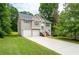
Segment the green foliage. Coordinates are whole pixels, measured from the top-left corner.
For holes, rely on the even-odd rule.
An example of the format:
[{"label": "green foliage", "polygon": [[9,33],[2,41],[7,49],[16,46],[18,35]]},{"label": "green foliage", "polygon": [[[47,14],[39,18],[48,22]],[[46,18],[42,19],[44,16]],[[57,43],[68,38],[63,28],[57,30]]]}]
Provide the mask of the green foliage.
[{"label": "green foliage", "polygon": [[11,27],[10,29],[11,25],[11,21],[9,15],[10,17],[10,13],[8,5],[9,7],[9,4],[5,3],[0,3],[0,27],[1,31],[0,32],[2,36],[3,34],[3,32],[10,33],[11,31]]},{"label": "green foliage", "polygon": [[6,3],[0,3],[0,37],[3,37],[5,34],[4,33],[8,34],[11,33],[12,30],[16,31],[17,30],[17,26],[18,14],[17,9],[11,6],[10,4]]},{"label": "green foliage", "polygon": [[11,23],[12,27],[11,25],[11,29],[14,31],[17,31],[17,27],[18,15],[18,11],[15,7],[14,8],[11,4],[9,8],[10,8],[10,13],[11,13],[10,17],[12,22]]},{"label": "green foliage", "polygon": [[0,38],[4,38],[3,37],[5,34],[5,32],[0,29]]},{"label": "green foliage", "polygon": [[56,3],[41,3],[39,8],[40,14],[43,18],[45,18],[50,21],[53,21],[54,17],[53,15],[55,14],[55,10],[56,12],[58,8],[58,4]]},{"label": "green foliage", "polygon": [[58,15],[58,3],[41,3],[39,9],[40,15],[44,18],[50,21],[51,21],[52,25],[52,31],[54,35],[54,27],[53,26],[57,23]]},{"label": "green foliage", "polygon": [[78,17],[79,13],[79,10],[78,12],[79,8],[79,4],[65,4],[65,10],[61,13],[59,23],[55,26],[56,30],[55,31],[56,35],[66,36],[69,37],[73,37],[75,40],[77,36],[78,38],[79,34],[79,30],[78,32],[79,28],[79,15]]}]

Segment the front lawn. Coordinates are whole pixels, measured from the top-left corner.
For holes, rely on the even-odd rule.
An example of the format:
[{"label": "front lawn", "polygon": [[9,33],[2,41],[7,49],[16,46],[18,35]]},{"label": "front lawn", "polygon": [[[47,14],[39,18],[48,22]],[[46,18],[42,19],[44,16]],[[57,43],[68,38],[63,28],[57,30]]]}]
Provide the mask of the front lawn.
[{"label": "front lawn", "polygon": [[59,54],[53,51],[38,44],[29,40],[17,35],[16,32],[14,35],[10,35],[6,36],[2,39],[1,37],[0,40],[0,55],[57,55]]}]

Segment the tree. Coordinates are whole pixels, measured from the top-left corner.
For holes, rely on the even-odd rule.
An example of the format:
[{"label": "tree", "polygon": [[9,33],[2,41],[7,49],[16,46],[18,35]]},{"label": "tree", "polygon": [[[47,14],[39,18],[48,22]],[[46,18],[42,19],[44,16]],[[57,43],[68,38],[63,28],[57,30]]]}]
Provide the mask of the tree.
[{"label": "tree", "polygon": [[73,27],[73,31],[74,39],[76,39],[76,36],[79,36],[79,30],[78,32],[79,26],[79,15],[78,17],[79,13],[79,4],[77,3],[71,4],[73,3],[69,4],[68,3],[67,9],[69,9],[70,13],[71,16],[69,16],[73,18],[73,22],[74,26]]},{"label": "tree", "polygon": [[76,36],[79,36],[79,30],[78,32],[79,26],[79,15],[78,17],[79,13],[79,10],[78,12],[79,8],[79,4],[75,4],[74,2],[74,4],[70,3],[71,4],[65,4],[64,7],[65,5],[65,10],[61,13],[59,23],[55,26],[56,30],[54,31],[58,34],[56,35],[61,35],[61,33],[63,37],[63,35],[68,37],[68,36],[73,38],[76,39]]},{"label": "tree", "polygon": [[11,28],[13,31],[17,31],[17,27],[18,15],[18,10],[10,4],[10,7],[9,5],[11,15],[10,16],[11,20],[10,18],[11,22],[11,26],[12,24]]},{"label": "tree", "polygon": [[[53,19],[55,22],[58,14],[58,4],[56,3],[41,3],[39,8],[40,14],[42,17],[47,19],[48,20],[53,22],[54,24]],[[55,17],[55,15],[56,15],[56,16]]]},{"label": "tree", "polygon": [[18,13],[17,9],[10,4],[6,3],[0,3],[0,37],[2,37],[6,34],[7,34],[11,33],[12,29],[14,31],[17,31],[17,23],[18,17]]},{"label": "tree", "polygon": [[52,22],[52,31],[54,35],[54,30],[53,26],[57,23],[58,17],[58,4],[56,3],[41,3],[39,9],[40,15],[44,18]]},{"label": "tree", "polygon": [[11,27],[11,23],[9,15],[10,16],[9,6],[8,8],[9,4],[3,3],[1,3],[0,6],[0,22],[1,22],[0,26],[0,30],[5,32],[6,33],[10,33],[11,32],[11,28],[9,27]]},{"label": "tree", "polygon": [[6,34],[7,34],[11,33],[12,29],[14,31],[17,31],[17,23],[18,17],[18,13],[17,9],[10,4],[6,3],[1,3],[0,6],[0,37],[2,37]]}]

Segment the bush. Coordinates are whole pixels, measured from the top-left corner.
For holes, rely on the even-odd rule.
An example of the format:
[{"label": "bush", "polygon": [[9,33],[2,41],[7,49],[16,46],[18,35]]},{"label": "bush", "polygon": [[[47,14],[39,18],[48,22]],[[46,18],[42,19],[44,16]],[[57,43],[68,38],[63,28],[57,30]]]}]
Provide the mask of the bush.
[{"label": "bush", "polygon": [[10,34],[12,30],[10,29],[12,28],[7,27],[3,30],[8,34]]},{"label": "bush", "polygon": [[5,34],[5,32],[1,30],[0,31],[0,38],[3,38]]}]

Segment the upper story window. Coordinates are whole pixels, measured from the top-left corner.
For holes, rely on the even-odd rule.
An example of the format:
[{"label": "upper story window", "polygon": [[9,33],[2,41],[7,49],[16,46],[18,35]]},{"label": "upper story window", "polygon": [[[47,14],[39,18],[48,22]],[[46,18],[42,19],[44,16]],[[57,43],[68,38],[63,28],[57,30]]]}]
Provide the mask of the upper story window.
[{"label": "upper story window", "polygon": [[50,26],[50,24],[48,23],[46,23],[46,26]]},{"label": "upper story window", "polygon": [[38,23],[40,22],[36,21],[33,23],[38,26],[40,24]]},{"label": "upper story window", "polygon": [[29,23],[31,21],[27,20],[24,20],[24,23]]}]

